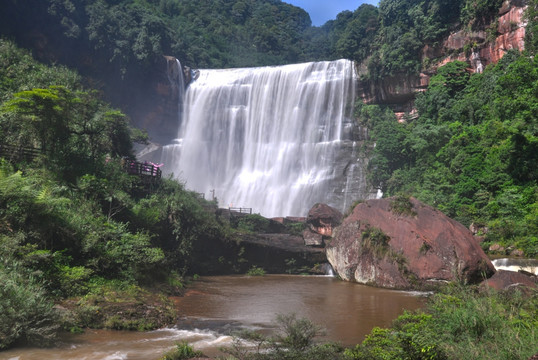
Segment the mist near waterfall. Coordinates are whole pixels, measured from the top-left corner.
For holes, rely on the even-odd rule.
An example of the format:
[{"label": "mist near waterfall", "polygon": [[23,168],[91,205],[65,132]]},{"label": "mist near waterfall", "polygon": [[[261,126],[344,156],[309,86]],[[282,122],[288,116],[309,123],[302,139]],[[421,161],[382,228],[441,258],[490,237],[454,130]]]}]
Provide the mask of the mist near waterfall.
[{"label": "mist near waterfall", "polygon": [[162,161],[171,172],[190,189],[209,195],[213,189],[221,207],[248,207],[265,216],[304,216],[315,203],[322,202],[341,208],[344,204],[331,204],[332,192],[345,192],[346,186],[340,179],[345,176],[335,163],[341,162],[342,151],[349,151],[353,129],[352,113],[356,79],[353,63],[347,60],[339,60],[272,67],[216,70],[201,70],[198,78],[189,85],[184,96],[183,111],[176,141],[164,147]]}]

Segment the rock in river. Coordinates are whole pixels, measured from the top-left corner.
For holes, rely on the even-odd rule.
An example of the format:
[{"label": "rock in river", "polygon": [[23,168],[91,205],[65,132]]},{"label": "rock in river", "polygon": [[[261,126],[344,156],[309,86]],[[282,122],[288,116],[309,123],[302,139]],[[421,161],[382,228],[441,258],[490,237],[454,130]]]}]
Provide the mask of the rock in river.
[{"label": "rock in river", "polygon": [[333,238],[326,246],[327,257],[334,269],[342,279],[381,287],[407,289],[420,289],[430,284],[441,281],[461,281],[469,283],[476,283],[492,275],[495,271],[491,262],[485,254],[472,234],[465,226],[449,218],[439,211],[412,198],[400,196],[391,198],[365,201],[356,206],[351,214],[334,231]]}]

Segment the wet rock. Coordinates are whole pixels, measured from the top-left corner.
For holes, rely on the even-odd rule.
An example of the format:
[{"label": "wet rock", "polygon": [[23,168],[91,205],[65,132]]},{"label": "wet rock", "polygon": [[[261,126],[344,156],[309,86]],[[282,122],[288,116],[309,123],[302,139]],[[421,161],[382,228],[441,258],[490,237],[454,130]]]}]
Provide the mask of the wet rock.
[{"label": "wet rock", "polygon": [[313,231],[309,229],[305,229],[303,232],[303,236],[304,242],[306,246],[323,246],[324,244],[323,237],[321,234],[314,232]]},{"label": "wet rock", "polygon": [[326,262],[326,258],[323,248],[305,246],[303,239],[301,237],[287,234],[257,234],[253,235],[245,234],[241,236],[240,248],[244,249],[242,256],[247,270],[253,265],[263,268],[268,273],[275,273],[280,274],[291,273],[308,272],[318,264]]},{"label": "wet rock", "polygon": [[413,198],[397,198],[370,200],[359,204],[335,231],[326,249],[327,258],[340,277],[345,280],[391,288],[423,288],[434,282],[445,281],[464,281],[470,283],[476,283],[482,280],[484,275],[489,276],[494,273],[494,267],[468,229],[431,207],[424,204]]},{"label": "wet rock", "polygon": [[303,232],[303,238],[306,246],[324,246],[324,239],[332,237],[333,229],[341,223],[344,215],[336,209],[326,204],[318,203],[311,208],[308,214],[306,221],[307,228]]},{"label": "wet rock", "polygon": [[498,270],[492,277],[482,282],[480,285],[481,288],[489,287],[499,291],[504,290],[508,290],[514,288],[526,287],[531,288],[538,288],[538,284],[537,277],[527,272],[519,272],[504,270]]}]

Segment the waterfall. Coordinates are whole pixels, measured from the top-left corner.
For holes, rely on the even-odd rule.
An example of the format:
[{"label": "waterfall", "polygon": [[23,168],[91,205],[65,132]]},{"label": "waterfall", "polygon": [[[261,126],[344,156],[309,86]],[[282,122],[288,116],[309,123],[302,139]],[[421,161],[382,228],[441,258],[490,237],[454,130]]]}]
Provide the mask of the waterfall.
[{"label": "waterfall", "polygon": [[331,204],[332,193],[345,191],[346,174],[342,174],[335,162],[342,158],[342,152],[348,152],[345,168],[349,172],[356,165],[348,160],[351,155],[353,124],[351,117],[356,76],[352,62],[347,60],[338,61],[309,63],[272,67],[217,70],[200,70],[199,77],[189,85],[185,94],[181,125],[175,143],[164,147],[162,160],[166,170],[186,183],[186,188],[205,193],[214,190],[221,207],[249,207],[265,216],[304,216],[316,202],[324,202],[342,208],[343,202]]},{"label": "waterfall", "polygon": [[167,77],[172,89],[176,89],[177,93],[178,103],[178,108],[179,116],[181,116],[183,109],[183,105],[185,97],[186,82],[185,75],[183,71],[183,67],[178,59],[172,58],[171,61],[167,61]]}]

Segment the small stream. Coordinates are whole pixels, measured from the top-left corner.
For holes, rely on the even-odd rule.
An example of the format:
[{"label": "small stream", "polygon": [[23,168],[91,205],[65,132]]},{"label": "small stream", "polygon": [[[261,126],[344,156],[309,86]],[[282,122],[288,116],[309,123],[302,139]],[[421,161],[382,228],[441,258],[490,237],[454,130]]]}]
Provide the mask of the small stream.
[{"label": "small stream", "polygon": [[327,334],[323,340],[339,342],[350,346],[361,342],[374,326],[386,327],[406,309],[413,310],[423,306],[425,299],[422,293],[387,290],[341,281],[329,276],[305,276],[267,275],[262,277],[232,276],[201,277],[191,285],[183,297],[176,298],[180,319],[176,327],[148,332],[130,332],[99,330],[89,330],[79,335],[66,335],[58,347],[50,349],[21,348],[0,352],[0,359],[33,360],[51,359],[112,360],[120,359],[145,360],[158,359],[177,342],[186,341],[209,356],[219,355],[219,347],[230,345],[232,340],[231,334],[240,329],[252,329],[267,333],[274,331],[274,320],[277,315],[294,313],[299,317],[305,317],[325,328]]},{"label": "small stream", "polygon": [[493,264],[496,270],[502,270],[517,271],[522,270],[538,275],[538,259],[526,258],[500,258],[492,260],[492,264]]}]

